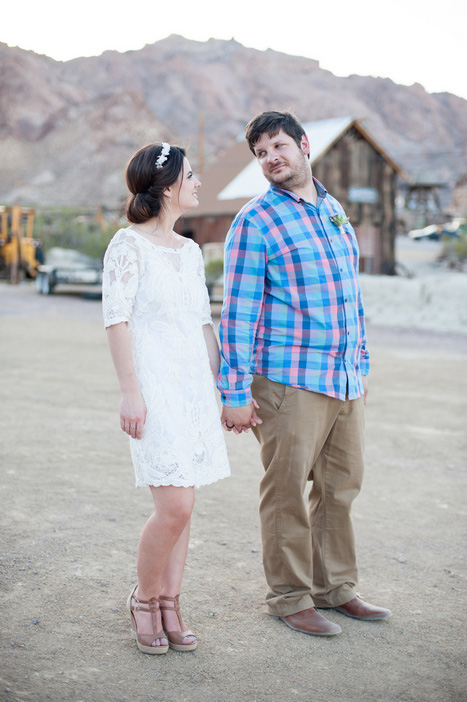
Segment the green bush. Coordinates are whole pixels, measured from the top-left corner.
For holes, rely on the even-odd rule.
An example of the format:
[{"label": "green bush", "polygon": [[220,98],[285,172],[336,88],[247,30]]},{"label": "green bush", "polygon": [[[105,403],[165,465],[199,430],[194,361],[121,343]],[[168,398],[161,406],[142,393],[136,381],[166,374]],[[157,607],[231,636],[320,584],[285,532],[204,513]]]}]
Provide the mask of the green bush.
[{"label": "green bush", "polygon": [[58,247],[74,249],[93,258],[101,259],[110,240],[121,224],[120,219],[116,213],[108,213],[108,218],[97,211],[85,211],[73,208],[67,208],[58,210],[37,211],[35,221],[34,236],[40,240],[45,251],[53,247]]},{"label": "green bush", "polygon": [[207,284],[214,284],[222,276],[223,272],[223,259],[216,259],[211,261],[205,266],[206,280]]},{"label": "green bush", "polygon": [[457,238],[454,243],[454,251],[457,257],[462,261],[467,260],[467,234],[463,234]]}]

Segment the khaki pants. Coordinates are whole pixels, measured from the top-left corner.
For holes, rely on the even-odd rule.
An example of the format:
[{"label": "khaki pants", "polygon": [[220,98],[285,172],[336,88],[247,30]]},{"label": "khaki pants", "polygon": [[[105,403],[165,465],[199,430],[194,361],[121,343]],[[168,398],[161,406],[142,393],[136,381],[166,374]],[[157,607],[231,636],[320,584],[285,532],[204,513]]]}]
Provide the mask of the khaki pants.
[{"label": "khaki pants", "polygon": [[[286,616],[314,606],[330,607],[342,605],[356,596],[357,571],[354,537],[350,515],[351,504],[360,491],[363,474],[363,460],[364,406],[363,399],[342,401],[328,396],[276,383],[263,376],[255,375],[252,387],[253,396],[260,406],[258,413],[264,422],[253,430],[260,444],[261,459],[265,470],[260,486],[260,512],[264,568],[268,586],[267,603],[270,614]],[[306,487],[308,479],[313,481],[307,504]]]}]

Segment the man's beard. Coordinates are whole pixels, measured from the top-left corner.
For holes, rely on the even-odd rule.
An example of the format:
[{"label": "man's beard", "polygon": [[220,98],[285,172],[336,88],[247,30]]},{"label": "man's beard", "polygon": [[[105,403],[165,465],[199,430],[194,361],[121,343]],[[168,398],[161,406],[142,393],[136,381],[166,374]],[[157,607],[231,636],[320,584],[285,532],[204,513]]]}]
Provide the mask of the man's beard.
[{"label": "man's beard", "polygon": [[281,189],[288,190],[293,190],[293,188],[300,188],[306,186],[311,178],[311,170],[309,161],[307,159],[301,168],[296,168],[289,166],[285,166],[290,172],[288,176],[275,180],[274,173],[270,173],[266,176],[270,183]]}]

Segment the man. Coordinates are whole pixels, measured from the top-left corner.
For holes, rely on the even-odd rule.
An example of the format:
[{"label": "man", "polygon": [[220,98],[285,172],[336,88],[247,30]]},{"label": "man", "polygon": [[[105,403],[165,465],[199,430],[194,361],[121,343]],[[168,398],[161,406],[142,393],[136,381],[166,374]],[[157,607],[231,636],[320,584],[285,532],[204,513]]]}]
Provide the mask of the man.
[{"label": "man", "polygon": [[[363,429],[369,362],[365,336],[364,315],[358,278],[358,248],[355,235],[341,206],[312,175],[309,160],[310,145],[302,127],[291,113],[265,112],[252,119],[246,129],[246,139],[271,187],[244,206],[235,219],[226,239],[225,256],[226,292],[220,327],[222,355],[219,383],[223,405],[222,422],[226,430],[239,434],[251,427],[258,439],[265,472],[260,485],[260,511],[264,569],[268,583],[267,612],[304,634],[334,635],[342,629],[315,610],[329,607],[356,619],[372,620],[390,617],[391,611],[370,605],[356,595],[357,571],[353,531],[350,515],[351,503],[360,491],[363,472]],[[305,490],[308,480],[313,480],[307,508]]]}]

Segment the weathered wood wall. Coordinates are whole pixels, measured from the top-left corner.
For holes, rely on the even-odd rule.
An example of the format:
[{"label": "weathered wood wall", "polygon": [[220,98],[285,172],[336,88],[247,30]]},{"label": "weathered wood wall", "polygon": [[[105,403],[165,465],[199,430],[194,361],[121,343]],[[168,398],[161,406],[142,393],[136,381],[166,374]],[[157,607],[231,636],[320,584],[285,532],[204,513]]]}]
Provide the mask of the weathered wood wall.
[{"label": "weathered wood wall", "polygon": [[[396,173],[391,166],[368,141],[363,138],[357,130],[351,128],[313,168],[314,175],[343,206],[356,232],[360,248],[360,270],[370,273],[393,274],[395,265],[394,246],[396,221],[395,216]],[[377,203],[349,202],[349,187],[373,188],[378,192]]]},{"label": "weathered wood wall", "polygon": [[[374,147],[356,129],[352,128],[313,166],[313,174],[343,206],[356,232],[360,248],[360,270],[368,273],[381,274],[394,274],[395,261],[394,248],[396,225],[395,213],[396,173],[392,167]],[[220,242],[224,240],[236,212],[229,215],[199,217],[193,216],[179,221],[176,231],[193,238],[201,245],[210,242]],[[377,199],[376,203],[352,202],[348,199],[350,187],[373,188],[377,191]]]}]

